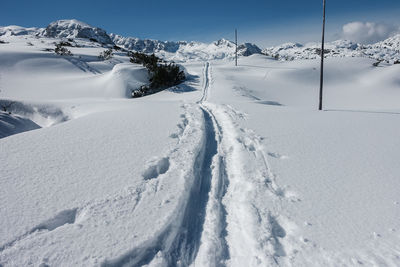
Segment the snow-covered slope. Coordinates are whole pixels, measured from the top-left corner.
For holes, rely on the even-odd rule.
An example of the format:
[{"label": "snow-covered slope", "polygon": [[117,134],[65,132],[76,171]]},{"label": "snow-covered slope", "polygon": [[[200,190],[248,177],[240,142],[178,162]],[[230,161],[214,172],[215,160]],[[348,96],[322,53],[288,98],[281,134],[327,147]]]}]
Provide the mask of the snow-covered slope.
[{"label": "snow-covered slope", "polygon": [[[345,40],[340,40],[328,43],[325,46],[326,51],[325,52],[326,57],[365,57],[380,60],[392,61],[400,60],[400,33],[383,41],[374,44],[364,45]],[[283,60],[308,59],[314,59],[319,57],[321,45],[317,43],[311,43],[304,45],[296,43],[287,43],[285,44],[264,49],[263,53],[270,56]]]},{"label": "snow-covered slope", "polygon": [[[0,62],[0,86],[2,98],[12,98],[32,100],[45,100],[52,99],[105,97],[114,98],[126,97],[130,96],[131,90],[137,89],[142,85],[148,83],[148,72],[143,66],[129,63],[129,59],[125,53],[115,51],[112,59],[104,61],[99,59],[98,55],[105,49],[98,44],[80,40],[76,40],[77,47],[68,47],[72,52],[74,56],[60,56],[51,51],[43,51],[54,47],[54,42],[62,39],[32,38],[25,39],[18,36],[13,36],[7,39],[9,43],[1,45]],[[36,88],[30,91],[25,88]]]}]

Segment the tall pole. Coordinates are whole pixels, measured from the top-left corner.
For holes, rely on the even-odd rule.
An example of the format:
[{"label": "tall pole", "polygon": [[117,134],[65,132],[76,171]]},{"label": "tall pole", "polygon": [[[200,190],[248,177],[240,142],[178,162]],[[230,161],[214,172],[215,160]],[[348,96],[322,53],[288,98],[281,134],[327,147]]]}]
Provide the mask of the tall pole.
[{"label": "tall pole", "polygon": [[324,48],[325,30],[325,16],[326,4],[326,0],[323,0],[323,18],[322,37],[321,54],[321,58],[320,77],[320,83],[319,102],[319,110],[322,110],[323,92],[323,80],[324,62]]},{"label": "tall pole", "polygon": [[237,53],[238,55],[238,49],[237,34],[237,29],[235,29],[235,43],[236,47],[235,52],[235,66],[237,66],[238,58],[236,57],[238,57]]}]

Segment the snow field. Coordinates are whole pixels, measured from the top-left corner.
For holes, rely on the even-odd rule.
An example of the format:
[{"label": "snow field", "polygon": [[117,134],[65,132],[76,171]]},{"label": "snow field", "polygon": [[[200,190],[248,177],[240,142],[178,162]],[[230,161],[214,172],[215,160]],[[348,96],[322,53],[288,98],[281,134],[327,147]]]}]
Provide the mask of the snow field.
[{"label": "snow field", "polygon": [[[298,63],[308,65],[313,62],[294,62],[290,64],[275,64],[254,56],[242,61],[238,69],[222,64],[213,66],[214,77],[213,90],[208,101],[217,103],[215,115],[220,124],[233,121],[237,124],[227,132],[231,134],[237,132],[236,140],[244,140],[245,146],[256,152],[260,147],[265,160],[265,167],[259,164],[245,172],[246,168],[240,172],[240,166],[252,166],[248,156],[238,157],[237,163],[227,169],[231,171],[236,169],[242,183],[249,177],[261,177],[272,184],[263,187],[261,181],[249,190],[255,199],[248,197],[242,203],[253,203],[254,214],[259,214],[259,221],[248,221],[245,225],[257,234],[259,248],[264,248],[263,254],[271,265],[299,266],[320,265],[329,266],[362,264],[396,266],[399,262],[397,233],[399,211],[397,205],[399,165],[395,161],[399,144],[395,133],[400,132],[398,128],[398,109],[392,101],[379,101],[382,97],[398,99],[398,87],[391,85],[396,76],[389,74],[398,67],[390,66],[379,69],[370,69],[368,61],[354,59],[347,63],[349,68],[365,69],[372,74],[387,75],[385,80],[381,79],[382,86],[364,86],[368,75],[343,71],[337,74],[333,72],[325,87],[332,92],[324,101],[331,111],[315,112],[316,104],[306,98],[317,99],[318,90],[306,87],[307,71],[298,67]],[[341,99],[334,95],[341,82],[347,98]],[[330,68],[339,68],[340,61],[330,60]],[[293,84],[290,86],[277,87],[277,81]],[[226,112],[233,118],[217,116]],[[243,184],[240,188],[242,195],[247,187]],[[235,255],[239,255],[245,250],[244,245]],[[303,72],[303,75],[293,75],[293,72]],[[230,186],[233,177],[228,172]],[[296,105],[291,104],[299,94]],[[283,65],[294,70],[281,69]],[[228,207],[228,230],[230,212]],[[229,247],[233,248],[232,242],[228,241]],[[292,94],[285,93],[291,88]],[[279,96],[271,98],[271,93]],[[236,141],[232,137],[231,146]],[[266,68],[269,73],[265,79]],[[377,82],[369,78],[372,84]],[[230,200],[225,203],[235,203]]]},{"label": "snow field", "polygon": [[34,122],[40,128],[2,138],[0,154],[1,169],[0,182],[0,264],[7,266],[52,265],[59,266],[337,266],[399,266],[399,201],[399,107],[400,91],[396,65],[383,64],[377,68],[372,67],[373,60],[362,58],[326,59],[325,112],[316,111],[318,87],[318,61],[279,62],[260,55],[240,59],[237,69],[230,61],[188,62],[184,64],[189,77],[185,84],[139,99],[125,99],[129,88],[142,84],[146,79],[146,70],[136,65],[127,63],[127,58],[118,53],[111,61],[98,61],[97,54],[105,48],[93,46],[70,48],[76,56],[68,60],[41,50],[55,41],[9,36],[10,44],[1,44],[0,85],[6,99],[15,101],[11,116],[1,113],[7,134],[19,132],[18,125],[22,123],[21,132]]}]

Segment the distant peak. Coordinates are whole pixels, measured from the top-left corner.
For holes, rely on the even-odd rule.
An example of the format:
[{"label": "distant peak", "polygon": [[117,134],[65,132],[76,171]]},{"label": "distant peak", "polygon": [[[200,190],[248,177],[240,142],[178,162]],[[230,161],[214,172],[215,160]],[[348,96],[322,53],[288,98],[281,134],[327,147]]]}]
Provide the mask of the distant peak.
[{"label": "distant peak", "polygon": [[214,43],[216,46],[227,45],[229,47],[236,45],[232,42],[226,39],[223,38],[219,40],[214,42]]},{"label": "distant peak", "polygon": [[59,38],[84,38],[92,40],[104,44],[114,44],[110,37],[106,32],[106,31],[100,28],[91,26],[89,24],[79,21],[75,19],[64,19],[62,20],[58,20],[49,24],[46,29],[44,34],[48,37]]},{"label": "distant peak", "polygon": [[49,26],[54,25],[58,25],[70,28],[71,27],[78,26],[78,25],[82,27],[83,28],[87,28],[85,27],[91,28],[95,28],[90,25],[84,22],[74,19],[61,19],[63,20],[58,20],[53,22],[49,24]]}]

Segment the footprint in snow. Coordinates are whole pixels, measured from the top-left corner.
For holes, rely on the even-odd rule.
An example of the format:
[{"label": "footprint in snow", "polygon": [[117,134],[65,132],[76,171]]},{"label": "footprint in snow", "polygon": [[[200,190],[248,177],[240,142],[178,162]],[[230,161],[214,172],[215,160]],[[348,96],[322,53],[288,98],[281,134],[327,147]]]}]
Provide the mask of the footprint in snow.
[{"label": "footprint in snow", "polygon": [[142,175],[145,180],[149,180],[152,179],[159,177],[158,176],[167,172],[170,166],[170,162],[168,157],[162,157],[164,158],[154,160],[149,163],[147,168],[145,170]]}]

